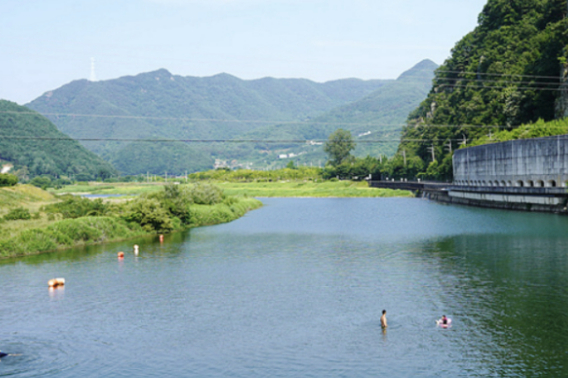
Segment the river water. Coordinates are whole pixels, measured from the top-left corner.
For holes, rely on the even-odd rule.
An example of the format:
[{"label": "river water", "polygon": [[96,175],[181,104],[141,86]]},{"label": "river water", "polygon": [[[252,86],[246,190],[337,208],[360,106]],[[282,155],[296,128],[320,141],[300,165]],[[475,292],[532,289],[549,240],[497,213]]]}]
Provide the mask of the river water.
[{"label": "river water", "polygon": [[[0,262],[0,350],[18,355],[0,359],[0,376],[23,377],[467,377],[568,376],[568,218],[549,214],[533,214],[443,205],[419,199],[399,198],[391,199],[264,199],[265,206],[232,223],[202,228],[167,236],[163,245],[153,239],[143,239]],[[67,279],[65,288],[49,292],[46,282],[55,276]],[[435,320],[446,314],[453,322],[448,330],[436,326]],[[387,309],[388,329],[382,332],[379,320],[382,309]],[[131,254],[133,243],[140,244],[140,257]],[[122,262],[115,257],[120,250],[127,252]]]}]

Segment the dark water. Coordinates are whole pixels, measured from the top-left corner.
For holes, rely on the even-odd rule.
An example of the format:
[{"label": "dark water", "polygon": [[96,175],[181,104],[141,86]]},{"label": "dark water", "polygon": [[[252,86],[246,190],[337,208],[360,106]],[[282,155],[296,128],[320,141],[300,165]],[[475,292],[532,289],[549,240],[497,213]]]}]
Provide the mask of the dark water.
[{"label": "dark water", "polygon": [[[447,206],[416,199],[266,199],[265,206],[232,223],[168,236],[163,245],[148,239],[0,262],[0,350],[22,354],[0,360],[0,376],[27,377],[266,377],[562,377],[568,375],[568,218],[547,214],[531,214]],[[68,281],[64,289],[48,292],[47,279],[63,276]],[[437,328],[434,321],[444,314],[453,319],[451,329]],[[387,309],[388,330],[383,332],[378,321],[382,309]],[[135,258],[130,251],[133,243],[140,244],[141,255]],[[120,249],[128,253],[122,262],[115,257]]]}]

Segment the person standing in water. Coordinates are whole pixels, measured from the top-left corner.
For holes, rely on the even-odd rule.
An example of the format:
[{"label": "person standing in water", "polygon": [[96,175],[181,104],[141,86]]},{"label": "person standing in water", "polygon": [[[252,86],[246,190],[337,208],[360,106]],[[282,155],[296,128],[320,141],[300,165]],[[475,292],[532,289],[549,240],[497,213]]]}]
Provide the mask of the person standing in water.
[{"label": "person standing in water", "polygon": [[386,310],[383,310],[382,313],[382,315],[380,319],[381,325],[382,328],[384,329],[388,328],[387,327]]}]

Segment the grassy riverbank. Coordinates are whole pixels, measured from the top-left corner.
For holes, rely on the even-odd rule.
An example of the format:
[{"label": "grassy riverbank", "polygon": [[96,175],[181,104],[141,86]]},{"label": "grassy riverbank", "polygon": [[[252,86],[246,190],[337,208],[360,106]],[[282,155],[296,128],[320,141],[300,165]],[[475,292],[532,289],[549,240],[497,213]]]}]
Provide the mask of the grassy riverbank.
[{"label": "grassy riverbank", "polygon": [[[412,193],[407,191],[372,188],[364,181],[357,182],[351,181],[321,181],[317,182],[309,180],[268,181],[248,182],[206,181],[222,188],[226,195],[237,195],[253,197],[370,197],[413,197]],[[125,183],[115,183],[111,185],[106,184],[72,185],[53,191],[53,193],[78,193],[135,195],[146,194],[160,191],[164,184]]]},{"label": "grassy riverbank", "polygon": [[332,197],[413,197],[412,193],[407,191],[373,188],[369,187],[368,183],[364,181],[360,182],[348,181],[326,181],[322,182],[302,181],[290,182],[256,182],[248,183],[224,182],[215,184],[221,188],[229,195],[246,195],[254,197],[311,197],[315,198]]},{"label": "grassy riverbank", "polygon": [[[123,240],[141,236],[178,231],[188,228],[229,222],[242,216],[247,212],[262,206],[261,202],[252,198],[226,196],[217,188],[209,186],[188,186],[183,188],[159,186],[157,190],[152,193],[140,196],[131,201],[120,203],[104,203],[100,200],[92,201],[75,197],[58,198],[40,189],[23,185],[18,185],[10,188],[0,188],[0,230],[0,257],[8,257],[21,256],[84,245]],[[7,220],[3,218],[16,208],[22,215],[22,219]]]}]

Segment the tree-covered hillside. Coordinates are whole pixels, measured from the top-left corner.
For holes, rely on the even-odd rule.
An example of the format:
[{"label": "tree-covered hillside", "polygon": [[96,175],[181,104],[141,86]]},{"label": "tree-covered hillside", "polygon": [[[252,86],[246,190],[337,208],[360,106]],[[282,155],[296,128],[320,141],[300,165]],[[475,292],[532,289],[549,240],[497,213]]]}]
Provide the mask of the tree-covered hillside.
[{"label": "tree-covered hillside", "polygon": [[104,178],[116,173],[115,169],[109,164],[93,153],[87,150],[78,143],[59,131],[47,118],[27,108],[5,100],[0,100],[0,162],[7,162],[14,165],[14,170],[18,170],[22,176],[31,177],[41,175],[49,175],[53,177],[73,175],[81,179],[93,179],[99,177]]},{"label": "tree-covered hillside", "polygon": [[[568,36],[567,4],[565,0],[489,0],[478,19],[478,26],[455,45],[450,58],[438,69],[429,96],[409,116],[408,125],[403,131],[399,154],[405,153],[408,158],[419,157],[424,164],[425,177],[447,179],[451,177],[451,151],[484,136],[494,134],[502,130],[512,130],[522,124],[529,124],[541,119],[546,121],[564,117],[566,113],[566,98],[560,88],[561,78],[565,79],[567,74]],[[436,162],[432,160],[432,148]]]},{"label": "tree-covered hillside", "polygon": [[[303,79],[278,79],[268,78],[247,81],[225,74],[202,78],[176,76],[163,69],[153,72],[106,81],[94,82],[79,80],[47,93],[30,103],[29,107],[47,116],[64,132],[77,139],[89,138],[104,139],[220,139],[235,138],[251,130],[278,122],[302,121],[330,110],[337,106],[357,100],[385,85],[389,81],[348,79],[322,83],[317,83]],[[134,164],[141,149],[148,149],[147,143],[133,145],[129,142],[82,142],[85,146],[118,166],[121,172],[130,174],[150,172],[162,175],[166,169],[175,174],[203,169],[202,163],[206,161],[212,162],[221,146],[192,145],[176,145],[178,152],[168,152],[167,156],[151,156],[165,164],[154,164],[150,167]],[[169,162],[168,158],[179,153],[194,157],[182,168],[179,164],[165,169]],[[239,152],[241,147],[224,146],[221,152],[227,151],[225,159],[243,158],[245,156],[231,157],[231,151]],[[153,152],[167,152],[166,146],[152,148]]]},{"label": "tree-covered hillside", "polygon": [[[399,136],[408,115],[427,95],[431,87],[435,69],[437,65],[429,60],[424,60],[402,74],[396,79],[357,101],[337,107],[326,113],[307,122],[292,124],[279,124],[265,127],[246,134],[244,138],[251,139],[278,140],[326,140],[331,133],[340,128],[350,131],[357,141],[357,147],[353,155],[361,157],[368,155],[377,157],[381,155],[391,156],[396,152]],[[282,144],[275,145],[259,144],[255,146],[258,151],[266,151],[271,148],[277,151],[298,153],[307,152],[295,158],[301,162],[314,161],[326,161],[326,156],[321,146]],[[374,142],[378,140],[386,141],[379,143]]]}]

